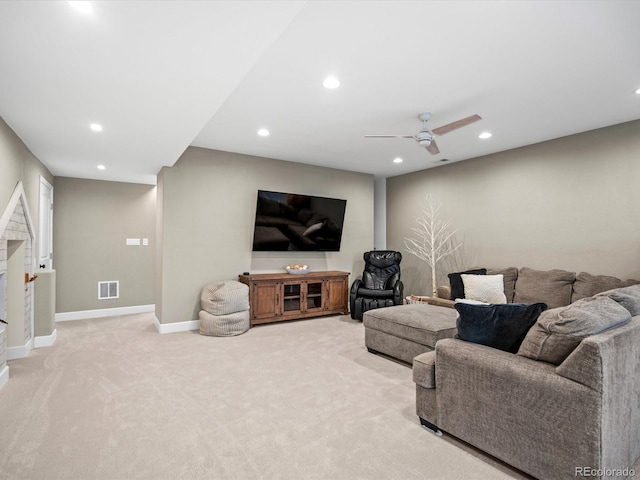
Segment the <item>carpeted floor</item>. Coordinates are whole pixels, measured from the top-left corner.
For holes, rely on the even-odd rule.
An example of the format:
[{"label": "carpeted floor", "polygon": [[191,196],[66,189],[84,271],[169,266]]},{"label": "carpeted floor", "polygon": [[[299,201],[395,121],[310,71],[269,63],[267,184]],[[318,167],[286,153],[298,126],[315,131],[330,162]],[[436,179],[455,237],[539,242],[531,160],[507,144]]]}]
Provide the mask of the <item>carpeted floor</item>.
[{"label": "carpeted floor", "polygon": [[302,479],[521,479],[529,478],[447,435],[438,438],[421,427],[415,414],[415,396],[410,367],[366,352],[362,323],[340,316],[255,327],[241,336],[229,338],[204,337],[195,332],[158,335],[153,325],[152,314],[59,323],[57,345],[33,350],[27,358],[10,362],[10,380],[0,392],[0,478],[5,479]]}]

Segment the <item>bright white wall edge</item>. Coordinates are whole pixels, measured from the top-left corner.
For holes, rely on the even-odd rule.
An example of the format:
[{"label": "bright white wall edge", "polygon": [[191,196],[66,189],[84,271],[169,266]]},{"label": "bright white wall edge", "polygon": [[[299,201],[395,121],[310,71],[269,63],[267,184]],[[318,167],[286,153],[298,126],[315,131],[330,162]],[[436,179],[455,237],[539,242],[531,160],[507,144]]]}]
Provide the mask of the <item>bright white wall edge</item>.
[{"label": "bright white wall edge", "polygon": [[9,378],[9,370],[8,366],[5,365],[3,369],[0,372],[0,389],[6,384]]},{"label": "bright white wall edge", "polygon": [[155,304],[145,305],[125,307],[121,307],[106,309],[102,309],[57,313],[55,315],[55,321],[59,322],[76,320],[80,320],[113,316],[135,314],[142,313],[155,312]]},{"label": "bright white wall edge", "polygon": [[34,347],[34,341],[32,337],[25,345],[21,346],[7,347],[6,350],[6,360],[14,360],[27,357],[29,353]]},{"label": "bright white wall edge", "polygon": [[47,336],[36,336],[34,339],[34,348],[48,347],[54,345],[57,339],[57,329],[54,329],[52,334]]},{"label": "bright white wall edge", "polygon": [[199,320],[195,320],[163,324],[160,323],[157,317],[154,317],[154,323],[158,332],[161,334],[170,333],[175,333],[179,332],[195,330],[199,329],[200,324]]}]

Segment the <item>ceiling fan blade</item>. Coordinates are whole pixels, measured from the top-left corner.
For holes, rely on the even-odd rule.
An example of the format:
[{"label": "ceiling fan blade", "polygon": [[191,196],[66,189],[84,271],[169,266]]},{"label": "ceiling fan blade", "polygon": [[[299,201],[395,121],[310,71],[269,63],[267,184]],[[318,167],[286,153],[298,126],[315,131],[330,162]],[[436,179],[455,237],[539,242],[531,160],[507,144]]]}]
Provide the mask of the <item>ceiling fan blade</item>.
[{"label": "ceiling fan blade", "polygon": [[435,141],[433,140],[432,140],[429,146],[426,147],[426,150],[433,155],[438,155],[436,154],[440,153],[439,149]]},{"label": "ceiling fan blade", "polygon": [[363,137],[368,138],[414,138],[414,135],[366,135]]},{"label": "ceiling fan blade", "polygon": [[483,118],[476,114],[471,116],[470,116],[452,123],[431,130],[433,134],[442,135],[454,130],[465,126],[480,120]]}]

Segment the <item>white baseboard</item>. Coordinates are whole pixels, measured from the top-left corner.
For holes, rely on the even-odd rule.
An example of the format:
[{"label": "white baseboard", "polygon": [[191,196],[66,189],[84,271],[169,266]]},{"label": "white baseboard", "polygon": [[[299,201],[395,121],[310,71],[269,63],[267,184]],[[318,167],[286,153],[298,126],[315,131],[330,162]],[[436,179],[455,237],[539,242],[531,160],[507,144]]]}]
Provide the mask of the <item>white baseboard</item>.
[{"label": "white baseboard", "polygon": [[72,312],[55,313],[55,321],[58,322],[99,318],[114,316],[133,314],[155,312],[155,304],[145,305],[104,309],[89,310]]},{"label": "white baseboard", "polygon": [[163,324],[159,322],[158,318],[154,316],[154,324],[157,330],[160,334],[181,332],[194,330],[198,330],[200,325],[199,320],[195,320]]},{"label": "white baseboard", "polygon": [[54,329],[51,335],[45,336],[36,336],[34,340],[34,348],[48,347],[54,345],[57,339],[57,329]]},{"label": "white baseboard", "polygon": [[27,357],[30,352],[33,348],[34,341],[32,337],[26,344],[22,346],[12,347],[6,347],[6,360],[13,360]]},{"label": "white baseboard", "polygon": [[0,389],[6,384],[9,379],[9,367],[5,365],[0,372]]}]

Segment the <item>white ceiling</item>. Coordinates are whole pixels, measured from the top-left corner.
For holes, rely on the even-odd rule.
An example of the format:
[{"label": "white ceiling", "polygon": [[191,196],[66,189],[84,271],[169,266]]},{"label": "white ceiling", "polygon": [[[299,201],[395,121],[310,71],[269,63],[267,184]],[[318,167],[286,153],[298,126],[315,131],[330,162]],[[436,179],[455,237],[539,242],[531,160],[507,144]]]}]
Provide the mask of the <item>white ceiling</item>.
[{"label": "white ceiling", "polygon": [[[371,173],[381,178],[443,165],[440,160],[459,161],[640,118],[640,96],[633,93],[640,85],[640,2],[634,1],[307,1],[125,1],[92,2],[94,13],[84,16],[63,1],[0,1],[0,114],[54,175],[153,184],[160,167],[172,165],[189,145]],[[364,139],[365,134],[415,134],[421,129],[418,113],[432,111],[431,129],[477,113],[483,120],[437,138],[441,154],[433,156],[410,139]],[[337,90],[323,89],[322,80],[331,73],[343,82]],[[98,134],[88,129],[91,122],[100,122],[105,130]],[[478,140],[477,135],[486,129],[494,134],[490,140]],[[271,130],[269,138],[255,135],[260,126]],[[402,164],[391,163],[396,155],[405,159]]]}]

